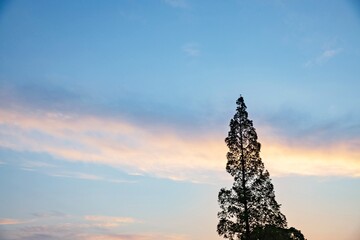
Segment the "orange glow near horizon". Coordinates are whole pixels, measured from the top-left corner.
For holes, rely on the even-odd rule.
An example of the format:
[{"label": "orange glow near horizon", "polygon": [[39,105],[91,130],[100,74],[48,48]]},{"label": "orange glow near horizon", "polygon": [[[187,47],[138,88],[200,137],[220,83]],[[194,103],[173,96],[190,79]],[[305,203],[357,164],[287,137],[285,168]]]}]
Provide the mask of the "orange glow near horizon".
[{"label": "orange glow near horizon", "polygon": [[[201,171],[205,176],[207,172],[222,176],[224,171],[227,149],[223,139],[225,134],[221,136],[216,132],[203,136],[190,136],[184,137],[178,132],[168,127],[154,130],[150,127],[144,127],[119,119],[81,115],[64,117],[65,115],[57,113],[51,113],[31,114],[1,109],[0,124],[7,127],[1,129],[1,133],[10,138],[4,138],[0,141],[1,146],[17,150],[23,150],[39,152],[46,152],[56,157],[71,161],[82,161],[109,165],[124,168],[132,172],[145,173],[176,180],[208,181],[210,177],[198,178]],[[272,176],[280,176],[292,174],[326,176],[341,176],[360,177],[359,150],[346,148],[357,143],[355,142],[341,142],[327,146],[307,146],[298,139],[298,144],[288,144],[266,128],[262,129],[260,125],[260,141],[262,145],[261,157]]]}]

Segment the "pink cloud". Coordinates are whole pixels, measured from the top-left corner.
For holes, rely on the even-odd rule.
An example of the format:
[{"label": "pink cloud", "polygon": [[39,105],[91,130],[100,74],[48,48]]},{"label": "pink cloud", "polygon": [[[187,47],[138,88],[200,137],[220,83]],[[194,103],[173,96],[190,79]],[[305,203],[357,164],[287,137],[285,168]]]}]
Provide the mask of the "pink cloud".
[{"label": "pink cloud", "polygon": [[108,216],[88,215],[89,216],[85,216],[84,219],[91,222],[94,222],[95,226],[105,228],[112,228],[117,227],[121,225],[128,224],[136,223],[139,222],[139,221],[129,217],[120,217]]},{"label": "pink cloud", "polygon": [[190,240],[191,238],[181,235],[174,235],[160,234],[148,233],[150,234],[128,235],[124,235],[116,234],[110,235],[112,234],[94,235],[90,235],[84,236],[84,239],[89,240],[160,240],[158,239],[165,240]]}]

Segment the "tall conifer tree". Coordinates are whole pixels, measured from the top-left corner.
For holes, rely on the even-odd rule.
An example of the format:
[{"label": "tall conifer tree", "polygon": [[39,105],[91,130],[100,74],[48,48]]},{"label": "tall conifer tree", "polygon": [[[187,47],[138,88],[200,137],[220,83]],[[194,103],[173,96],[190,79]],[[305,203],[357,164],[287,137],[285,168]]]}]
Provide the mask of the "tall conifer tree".
[{"label": "tall conifer tree", "polygon": [[228,147],[226,171],[235,179],[231,189],[222,188],[219,193],[218,200],[221,210],[218,214],[219,222],[217,226],[217,230],[218,234],[231,240],[241,239],[242,240],[249,240],[251,231],[258,227],[262,227],[269,225],[284,228],[287,224],[285,216],[280,211],[280,206],[275,199],[274,189],[269,176],[269,172],[265,168],[260,156],[260,150],[261,146],[257,139],[257,135],[252,121],[248,119],[248,115],[243,97],[242,96],[236,101],[237,106],[236,113],[230,123],[230,130],[225,141]]}]

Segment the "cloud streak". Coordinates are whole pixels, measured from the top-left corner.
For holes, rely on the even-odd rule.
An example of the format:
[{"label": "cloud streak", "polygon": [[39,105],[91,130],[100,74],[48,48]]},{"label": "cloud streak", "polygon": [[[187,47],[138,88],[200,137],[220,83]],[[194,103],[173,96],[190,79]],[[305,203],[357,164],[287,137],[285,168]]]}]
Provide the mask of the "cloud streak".
[{"label": "cloud streak", "polygon": [[118,227],[125,224],[129,224],[138,223],[139,221],[133,218],[127,217],[119,217],[107,216],[91,215],[87,215],[89,216],[85,216],[84,219],[91,222],[94,222],[94,225],[98,227],[107,228],[113,228]]},{"label": "cloud streak", "polygon": [[17,219],[3,218],[4,219],[0,219],[0,225],[14,225],[21,224],[29,222],[27,221]]},{"label": "cloud streak", "polygon": [[[11,163],[12,166],[16,166],[21,168],[22,170],[38,172],[52,177],[69,178],[86,180],[97,181],[103,181],[107,182],[120,184],[125,183],[136,183],[136,181],[125,180],[117,177],[111,177],[105,174],[101,173],[91,173],[81,170],[74,170],[63,164],[57,164],[57,165],[46,162],[36,160],[28,160],[27,157],[22,157],[19,161],[15,161]],[[7,164],[11,162],[5,162],[2,164]],[[47,160],[51,162],[53,159]],[[31,159],[34,157],[29,157]]]},{"label": "cloud streak", "polygon": [[1,126],[0,130],[2,137],[0,141],[1,146],[20,151],[25,150],[39,152],[46,152],[54,156],[69,160],[91,162],[110,165],[123,168],[131,172],[146,173],[152,173],[158,176],[181,180],[190,178],[186,175],[190,171],[222,169],[224,149],[223,144],[219,144],[223,139],[197,137],[195,140],[191,137],[185,138],[178,135],[172,129],[149,129],[126,122],[120,119],[99,118],[95,116],[86,116],[82,115],[74,116],[53,113],[29,114],[7,110],[1,110]]},{"label": "cloud streak", "polygon": [[184,45],[182,48],[183,51],[187,56],[192,57],[196,57],[200,56],[201,52],[199,47],[198,44],[192,43],[191,43]]},{"label": "cloud streak", "polygon": [[[346,139],[326,144],[309,145],[309,143],[306,139],[302,139],[295,141],[290,141],[283,137],[277,137],[271,133],[263,134],[266,137],[260,139],[262,143],[262,155],[270,170],[273,175],[284,175],[295,174],[321,176],[341,176],[360,177],[360,153],[359,149],[360,143],[358,139]],[[260,132],[274,131],[267,129],[267,130],[264,129]],[[272,136],[271,138],[267,138],[266,136]]]},{"label": "cloud streak", "polygon": [[[184,180],[196,182],[212,182],[224,179],[227,147],[223,141],[225,135],[215,131],[199,135],[195,133],[184,135],[179,130],[164,126],[157,127],[146,126],[119,118],[111,118],[104,116],[43,111],[33,112],[4,109],[0,109],[0,146],[18,151],[45,152],[63,160],[88,162],[107,165],[124,170],[130,173],[147,174],[177,180]],[[261,155],[266,165],[273,175],[282,175],[295,174],[324,176],[329,175],[360,177],[360,167],[359,138],[344,139],[321,145],[308,144],[306,138],[300,138],[290,141],[277,133],[273,127],[262,125],[257,128],[263,148]],[[51,173],[50,175],[60,177],[70,177],[91,180],[105,180],[100,176],[85,173],[60,171]],[[48,165],[30,161],[29,166],[44,167]]]},{"label": "cloud streak", "polygon": [[1,238],[7,240],[38,240],[42,239],[51,240],[69,239],[76,240],[156,240],[160,239],[165,240],[190,240],[191,238],[185,235],[148,232],[139,233],[135,234],[131,233],[120,234],[112,231],[112,228],[99,226],[93,224],[79,223],[66,223],[62,224],[46,224],[17,227],[5,231],[6,235]]},{"label": "cloud streak", "polygon": [[186,2],[188,1],[182,0],[163,0],[163,2],[172,7],[177,8],[185,9],[189,7],[188,3]]},{"label": "cloud streak", "polygon": [[[131,224],[140,223],[139,220],[129,217],[90,215],[82,216],[82,217],[70,215],[55,211],[48,212],[32,213],[33,218],[24,220],[14,219],[0,219],[0,223],[7,237],[2,236],[1,239],[8,240],[21,240],[44,239],[70,239],[77,240],[100,239],[131,239],[135,240],[148,239],[156,239],[155,236],[159,237],[164,236],[164,239],[173,239],[171,238],[166,238],[164,234],[155,234],[151,233],[137,234],[116,234],[120,227]],[[28,223],[25,225],[19,225],[24,223]],[[10,227],[9,225],[15,225]]]},{"label": "cloud streak", "polygon": [[328,49],[324,50],[321,54],[314,59],[308,61],[305,65],[307,67],[312,67],[318,65],[322,65],[342,52],[342,50],[341,48],[338,48],[334,49]]}]

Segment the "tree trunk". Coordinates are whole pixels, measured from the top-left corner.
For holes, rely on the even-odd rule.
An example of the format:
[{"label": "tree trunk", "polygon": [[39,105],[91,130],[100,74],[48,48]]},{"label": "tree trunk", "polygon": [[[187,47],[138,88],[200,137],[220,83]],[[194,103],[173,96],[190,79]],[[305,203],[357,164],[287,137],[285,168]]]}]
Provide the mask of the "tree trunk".
[{"label": "tree trunk", "polygon": [[248,208],[246,188],[245,169],[245,161],[244,157],[243,140],[242,124],[240,122],[240,136],[241,160],[240,158],[242,169],[242,186],[244,193],[244,205],[245,223],[246,230],[245,235],[245,240],[249,240],[250,236],[249,218],[248,213],[249,213]]}]

